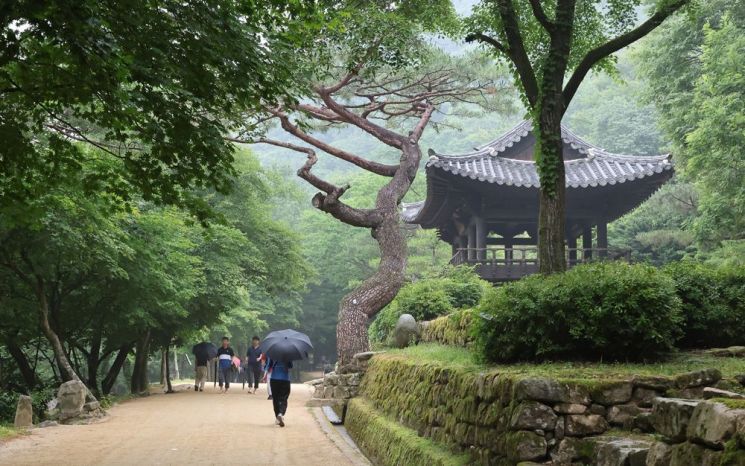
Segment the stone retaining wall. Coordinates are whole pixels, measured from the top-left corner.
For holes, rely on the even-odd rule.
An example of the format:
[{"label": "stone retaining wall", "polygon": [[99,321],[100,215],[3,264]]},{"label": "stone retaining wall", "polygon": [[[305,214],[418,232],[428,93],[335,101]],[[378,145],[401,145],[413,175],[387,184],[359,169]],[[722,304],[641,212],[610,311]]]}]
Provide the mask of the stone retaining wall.
[{"label": "stone retaining wall", "polygon": [[430,321],[424,321],[419,323],[420,333],[420,340],[424,342],[437,343],[445,345],[466,347],[470,346],[472,340],[470,329],[473,310],[462,310]]},{"label": "stone retaining wall", "polygon": [[[569,464],[575,461],[587,461],[591,464],[632,464],[630,458],[644,460],[652,442],[649,438],[627,439],[607,435],[610,429],[634,430],[639,433],[654,431],[653,408],[661,403],[656,400],[669,393],[697,392],[717,383],[722,375],[716,370],[697,371],[674,378],[658,377],[638,377],[628,380],[597,381],[587,380],[568,381],[493,372],[479,372],[408,360],[401,356],[384,354],[373,357],[360,386],[360,395],[371,408],[396,420],[422,437],[446,446],[452,451],[468,452],[478,464],[515,464],[524,460],[548,464]],[[359,422],[351,411],[346,414],[351,423]],[[590,444],[582,439],[595,439]],[[615,458],[614,462],[602,458]]]}]

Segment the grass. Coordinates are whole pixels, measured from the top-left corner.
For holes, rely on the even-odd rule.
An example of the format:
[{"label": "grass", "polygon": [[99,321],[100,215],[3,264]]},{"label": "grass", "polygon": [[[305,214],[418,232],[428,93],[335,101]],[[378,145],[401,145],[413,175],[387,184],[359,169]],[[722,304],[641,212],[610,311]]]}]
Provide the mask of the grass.
[{"label": "grass", "polygon": [[459,367],[467,370],[482,371],[487,370],[516,375],[553,377],[560,379],[625,379],[635,375],[644,376],[673,376],[692,371],[707,368],[718,368],[726,378],[739,374],[745,374],[745,358],[727,357],[717,357],[701,352],[681,352],[669,355],[665,360],[643,363],[565,362],[525,363],[486,365],[477,362],[473,353],[469,349],[428,343],[414,346],[401,350],[389,350],[388,354],[401,356],[414,361],[430,362],[449,367]]},{"label": "grass", "polygon": [[18,429],[10,425],[0,424],[0,441],[5,440],[24,434],[26,430]]}]

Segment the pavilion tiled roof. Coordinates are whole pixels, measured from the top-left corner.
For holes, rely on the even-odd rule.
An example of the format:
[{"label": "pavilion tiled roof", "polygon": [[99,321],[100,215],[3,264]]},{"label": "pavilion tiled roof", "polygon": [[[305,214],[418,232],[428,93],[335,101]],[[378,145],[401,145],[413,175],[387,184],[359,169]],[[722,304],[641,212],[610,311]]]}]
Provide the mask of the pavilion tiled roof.
[{"label": "pavilion tiled roof", "polygon": [[[469,153],[460,155],[451,155],[437,154],[432,151],[426,166],[430,169],[435,168],[460,176],[484,182],[517,187],[540,188],[540,183],[535,162],[508,158],[500,155],[530,133],[532,124],[528,121],[524,121],[503,136]],[[585,156],[578,159],[565,161],[566,184],[567,188],[582,188],[612,185],[651,176],[673,168],[669,155],[649,156],[636,156],[611,153],[584,141],[562,126],[562,140]]]}]

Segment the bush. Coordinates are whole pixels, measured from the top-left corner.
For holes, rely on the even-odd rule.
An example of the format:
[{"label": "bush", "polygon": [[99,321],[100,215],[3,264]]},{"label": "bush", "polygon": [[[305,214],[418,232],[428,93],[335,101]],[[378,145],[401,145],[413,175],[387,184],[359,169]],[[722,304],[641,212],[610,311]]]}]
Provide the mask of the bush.
[{"label": "bush", "polygon": [[370,339],[374,342],[385,342],[391,334],[394,329],[399,317],[403,314],[410,314],[418,321],[431,320],[441,316],[449,314],[458,309],[476,306],[480,300],[485,290],[489,287],[488,283],[480,279],[470,268],[462,267],[446,268],[443,273],[436,277],[423,279],[406,285],[401,289],[395,299],[378,314],[369,329]]},{"label": "bush", "polygon": [[[41,387],[31,392],[32,403],[34,416],[34,421],[37,422],[44,420],[44,414],[46,411],[47,403],[55,397],[55,389],[52,387]],[[0,424],[7,423],[11,424],[14,423],[17,404],[20,394],[13,391],[0,391]]]},{"label": "bush", "polygon": [[706,348],[739,345],[745,345],[745,267],[714,267],[691,261],[682,261],[670,264],[662,270],[674,280],[678,296],[682,300],[683,322],[683,337],[678,345],[684,348]]},{"label": "bush", "polygon": [[565,359],[641,360],[655,357],[674,348],[674,343],[680,337],[681,306],[673,280],[650,265],[634,265],[618,262],[604,262],[579,266],[565,273],[547,276],[534,275],[493,290],[484,298],[474,319],[474,334],[476,351],[483,360],[495,362],[499,361]]}]

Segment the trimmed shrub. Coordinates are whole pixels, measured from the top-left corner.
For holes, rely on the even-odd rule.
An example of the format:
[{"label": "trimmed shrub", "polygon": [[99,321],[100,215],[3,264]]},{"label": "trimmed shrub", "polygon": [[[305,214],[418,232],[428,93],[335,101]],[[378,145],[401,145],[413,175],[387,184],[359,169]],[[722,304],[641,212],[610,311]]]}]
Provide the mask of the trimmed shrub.
[{"label": "trimmed shrub", "polygon": [[481,299],[486,289],[490,288],[489,284],[478,277],[472,269],[465,267],[449,267],[438,277],[424,279],[408,284],[401,289],[395,299],[378,314],[369,329],[370,339],[374,342],[385,342],[394,329],[398,318],[403,314],[410,314],[418,321],[432,320],[438,317],[450,314],[458,309],[476,306]]},{"label": "trimmed shrub", "polygon": [[679,343],[680,348],[707,348],[737,345],[745,345],[745,267],[714,267],[691,261],[682,261],[667,265],[663,270],[675,283],[677,294],[682,301],[683,321],[683,336]]},{"label": "trimmed shrub", "polygon": [[421,340],[425,342],[438,343],[446,345],[466,347],[470,346],[472,340],[472,336],[470,331],[473,313],[473,309],[462,309],[446,316],[442,316],[428,322],[422,326],[422,331]]},{"label": "trimmed shrub", "polygon": [[564,273],[547,276],[535,275],[494,289],[483,300],[474,319],[475,345],[480,358],[491,362],[525,360],[576,359],[637,360],[651,359],[674,348],[674,344],[680,335],[681,315],[681,303],[675,292],[675,284],[671,278],[652,266],[617,262],[603,262],[578,266]]}]

